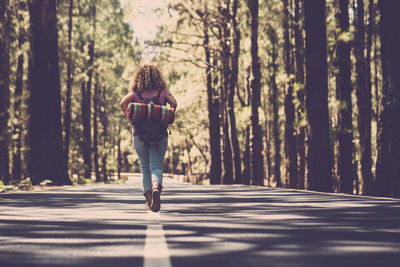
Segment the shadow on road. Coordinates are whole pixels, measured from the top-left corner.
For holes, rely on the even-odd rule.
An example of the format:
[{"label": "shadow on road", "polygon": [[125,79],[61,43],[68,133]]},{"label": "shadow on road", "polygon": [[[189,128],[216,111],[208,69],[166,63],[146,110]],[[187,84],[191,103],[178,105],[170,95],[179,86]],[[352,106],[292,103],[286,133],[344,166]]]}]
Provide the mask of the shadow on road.
[{"label": "shadow on road", "polygon": [[1,195],[0,199],[2,208],[0,212],[0,260],[3,266],[93,266],[142,266],[145,231],[148,224],[163,224],[173,266],[397,266],[400,261],[400,201],[396,200],[324,194],[303,191],[270,189],[257,187],[235,186],[195,186],[166,183],[166,188],[162,196],[162,211],[156,218],[145,213],[139,184],[117,185],[97,185],[59,190]]},{"label": "shadow on road", "polygon": [[[240,266],[304,266],[397,266],[400,261],[400,201],[395,200],[324,194],[302,191],[269,189],[253,187],[215,186],[204,187],[195,186],[190,190],[175,187],[167,192],[171,196],[164,201],[169,208],[167,212],[172,218],[165,228],[169,247],[173,252],[172,262],[174,266]],[[186,238],[182,237],[182,233],[186,233]]]}]

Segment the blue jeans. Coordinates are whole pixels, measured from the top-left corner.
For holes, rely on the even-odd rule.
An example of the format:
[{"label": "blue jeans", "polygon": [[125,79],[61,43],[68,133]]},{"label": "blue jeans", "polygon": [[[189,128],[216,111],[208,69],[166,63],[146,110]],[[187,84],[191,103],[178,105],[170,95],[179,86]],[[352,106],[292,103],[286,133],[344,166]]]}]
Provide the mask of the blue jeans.
[{"label": "blue jeans", "polygon": [[141,141],[137,135],[133,136],[134,147],[139,158],[141,167],[143,183],[144,192],[151,191],[153,182],[157,182],[162,185],[162,173],[163,161],[167,147],[168,143],[168,137],[164,137],[162,140],[157,143],[145,143]]}]

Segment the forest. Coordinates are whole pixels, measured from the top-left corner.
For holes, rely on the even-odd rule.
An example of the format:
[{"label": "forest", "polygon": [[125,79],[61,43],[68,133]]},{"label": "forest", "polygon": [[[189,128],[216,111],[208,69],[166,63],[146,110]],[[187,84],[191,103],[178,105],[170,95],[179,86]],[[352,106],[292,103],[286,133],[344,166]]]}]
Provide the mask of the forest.
[{"label": "forest", "polygon": [[34,186],[48,180],[58,186],[93,180],[97,182],[109,182],[127,172],[140,172],[139,162],[133,148],[130,126],[119,107],[120,100],[127,93],[133,72],[144,63],[158,66],[178,104],[164,165],[164,172],[198,178],[204,184],[241,184],[376,196],[400,197],[400,31],[400,17],[396,13],[396,0],[172,0],[163,1],[163,7],[151,8],[151,12],[161,19],[154,37],[143,42],[138,39],[136,34],[147,29],[135,28],[130,21],[137,5],[146,3],[140,0],[0,0],[0,185],[18,184],[28,178]]}]

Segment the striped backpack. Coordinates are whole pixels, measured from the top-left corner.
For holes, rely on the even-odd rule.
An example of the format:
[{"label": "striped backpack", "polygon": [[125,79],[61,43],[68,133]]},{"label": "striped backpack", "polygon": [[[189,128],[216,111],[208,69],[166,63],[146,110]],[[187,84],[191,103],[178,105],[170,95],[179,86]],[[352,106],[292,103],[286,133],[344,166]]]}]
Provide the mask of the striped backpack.
[{"label": "striped backpack", "polygon": [[141,103],[131,103],[128,107],[128,113],[129,119],[135,119],[136,133],[140,140],[146,143],[156,143],[160,141],[164,137],[168,135],[167,133],[168,123],[173,123],[173,116],[174,110],[160,104],[160,95],[161,91],[159,91],[156,97],[148,98],[143,98],[139,92],[135,92],[141,101]]}]

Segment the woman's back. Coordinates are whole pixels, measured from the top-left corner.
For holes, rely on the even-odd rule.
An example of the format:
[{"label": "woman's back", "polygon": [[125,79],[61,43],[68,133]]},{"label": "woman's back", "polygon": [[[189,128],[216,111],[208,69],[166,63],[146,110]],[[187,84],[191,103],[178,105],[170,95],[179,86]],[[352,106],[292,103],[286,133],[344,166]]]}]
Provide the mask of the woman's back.
[{"label": "woman's back", "polygon": [[[147,99],[152,98],[157,96],[159,92],[159,90],[142,90],[144,91],[140,94],[143,99]],[[159,101],[160,104],[164,106],[166,105],[166,98],[169,93],[168,90],[164,89],[163,89],[160,94]],[[132,92],[133,101],[134,103],[138,103],[142,102],[140,98],[137,94],[136,92]]]}]

